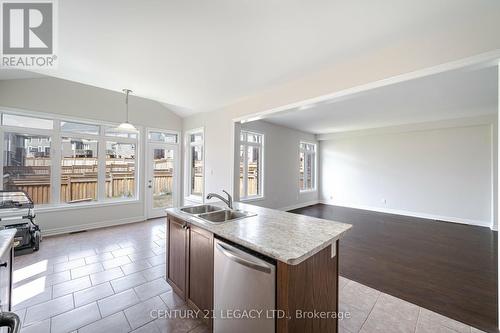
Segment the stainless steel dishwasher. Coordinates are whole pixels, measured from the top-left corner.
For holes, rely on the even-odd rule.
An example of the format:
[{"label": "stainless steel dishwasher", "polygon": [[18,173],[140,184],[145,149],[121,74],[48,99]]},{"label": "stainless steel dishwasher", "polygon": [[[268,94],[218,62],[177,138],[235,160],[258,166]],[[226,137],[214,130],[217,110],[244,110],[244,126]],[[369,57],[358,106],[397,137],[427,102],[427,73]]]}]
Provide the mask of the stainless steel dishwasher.
[{"label": "stainless steel dishwasher", "polygon": [[216,239],[214,245],[214,333],[232,333],[236,332],[243,333],[270,333],[275,332],[275,321],[273,315],[275,308],[275,299],[276,269],[275,264],[241,249],[220,240]]}]

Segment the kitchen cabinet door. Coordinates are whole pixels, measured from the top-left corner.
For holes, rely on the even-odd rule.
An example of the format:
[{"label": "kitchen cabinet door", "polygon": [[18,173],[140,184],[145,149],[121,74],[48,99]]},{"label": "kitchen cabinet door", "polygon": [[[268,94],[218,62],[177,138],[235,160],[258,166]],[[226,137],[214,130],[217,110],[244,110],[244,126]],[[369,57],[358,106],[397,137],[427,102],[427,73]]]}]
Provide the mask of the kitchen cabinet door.
[{"label": "kitchen cabinet door", "polygon": [[[187,300],[189,305],[202,311],[203,313],[211,316],[213,307],[213,234],[207,231],[191,225],[189,228],[189,245],[188,268],[189,279],[188,294]],[[211,321],[206,318],[207,323],[211,328]]]},{"label": "kitchen cabinet door", "polygon": [[167,242],[167,277],[168,281],[178,295],[185,300],[186,297],[186,281],[187,275],[186,268],[188,244],[188,234],[187,223],[183,221],[169,216],[168,219]]}]

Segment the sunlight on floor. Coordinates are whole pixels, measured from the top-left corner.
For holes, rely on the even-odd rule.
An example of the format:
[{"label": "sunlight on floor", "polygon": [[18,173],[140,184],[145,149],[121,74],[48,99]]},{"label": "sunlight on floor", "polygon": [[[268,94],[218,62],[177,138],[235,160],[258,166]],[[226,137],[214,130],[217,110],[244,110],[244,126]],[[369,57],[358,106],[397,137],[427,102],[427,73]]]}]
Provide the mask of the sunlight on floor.
[{"label": "sunlight on floor", "polygon": [[16,283],[45,272],[47,271],[48,267],[48,262],[47,260],[43,260],[38,262],[22,268],[18,269],[13,272],[13,283]]},{"label": "sunlight on floor", "polygon": [[13,289],[12,301],[12,305],[15,306],[20,303],[31,298],[35,297],[35,296],[44,292],[46,284],[45,285],[46,276],[41,277],[36,279],[32,281]]}]

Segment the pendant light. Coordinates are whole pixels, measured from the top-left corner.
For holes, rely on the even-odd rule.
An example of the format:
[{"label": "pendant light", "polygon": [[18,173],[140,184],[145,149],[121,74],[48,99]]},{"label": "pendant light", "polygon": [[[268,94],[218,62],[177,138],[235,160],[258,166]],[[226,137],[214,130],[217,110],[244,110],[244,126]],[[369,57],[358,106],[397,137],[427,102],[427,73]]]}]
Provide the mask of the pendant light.
[{"label": "pendant light", "polygon": [[118,126],[118,129],[125,132],[137,132],[137,130],[134,125],[132,125],[129,121],[129,111],[128,104],[129,94],[132,93],[132,90],[128,89],[123,89],[123,93],[124,92],[126,96],[125,100],[126,108],[126,121]]}]

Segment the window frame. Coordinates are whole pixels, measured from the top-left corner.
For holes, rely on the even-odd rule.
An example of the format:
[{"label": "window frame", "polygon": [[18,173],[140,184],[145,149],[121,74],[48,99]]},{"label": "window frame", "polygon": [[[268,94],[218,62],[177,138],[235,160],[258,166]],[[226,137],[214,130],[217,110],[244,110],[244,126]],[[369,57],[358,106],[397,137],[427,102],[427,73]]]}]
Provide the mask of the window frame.
[{"label": "window frame", "polygon": [[[188,201],[203,203],[205,200],[206,166],[205,141],[205,131],[203,127],[185,131],[184,139],[185,143],[184,147],[185,149],[185,160],[184,158],[185,166],[185,188],[184,199]],[[203,173],[202,192],[201,197],[200,195],[192,194],[191,189],[191,161],[192,163],[191,148],[194,146],[201,146],[202,148]],[[191,142],[190,135],[201,133],[203,138],[200,142]]]},{"label": "window frame", "polygon": [[[142,152],[143,128],[139,126],[136,138],[131,138],[112,136],[105,136],[105,127],[118,127],[118,123],[70,117],[54,114],[17,109],[0,106],[0,117],[7,114],[46,119],[53,121],[53,129],[42,129],[11,126],[5,126],[0,123],[0,179],[3,179],[4,149],[4,136],[6,132],[33,135],[47,136],[51,138],[51,146],[50,150],[51,162],[51,175],[50,179],[51,187],[51,195],[49,204],[37,204],[36,209],[42,211],[53,211],[77,208],[82,207],[105,206],[124,203],[140,202],[140,186],[141,182],[140,175],[142,161],[141,156]],[[61,202],[61,166],[62,156],[61,143],[62,137],[97,140],[98,146],[98,178],[97,201],[75,203],[69,203]],[[106,141],[111,141],[121,143],[131,143],[135,144],[135,149],[134,196],[131,198],[106,198],[105,192],[106,152]],[[73,122],[98,126],[99,130],[99,134],[87,134],[75,131],[61,131],[61,122]],[[0,189],[3,189],[3,180],[0,183]]]},{"label": "window frame", "polygon": [[[317,190],[317,182],[318,184],[317,175],[317,147],[318,147],[317,143],[306,141],[300,141],[299,144],[298,158],[299,162],[298,179],[299,191],[302,195],[303,193],[316,192]],[[306,159],[308,155],[310,159],[311,154],[314,158],[313,161],[314,163],[311,176],[314,179],[312,188],[307,188],[307,186],[304,186],[304,189],[300,186],[300,154],[304,152],[304,179],[303,184],[305,185],[307,183],[306,170],[305,165],[306,167]],[[314,147],[313,151],[305,149],[301,147],[303,145],[310,145]]]},{"label": "window frame", "polygon": [[[239,146],[239,150],[241,153],[241,147],[244,146],[245,147],[243,155],[243,191],[244,195],[241,197],[241,188],[238,193],[240,197],[240,201],[251,201],[262,200],[265,198],[264,191],[264,179],[265,175],[264,168],[264,156],[265,134],[250,130],[244,129],[240,129],[240,133],[238,137]],[[260,157],[258,163],[258,168],[260,175],[258,182],[258,187],[261,191],[255,195],[248,195],[248,147],[258,147],[260,150]],[[248,134],[257,135],[261,137],[261,142],[250,142],[247,140]],[[244,137],[243,141],[241,138],[242,134]]]}]

